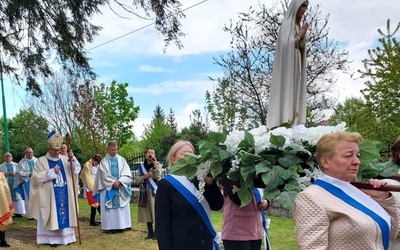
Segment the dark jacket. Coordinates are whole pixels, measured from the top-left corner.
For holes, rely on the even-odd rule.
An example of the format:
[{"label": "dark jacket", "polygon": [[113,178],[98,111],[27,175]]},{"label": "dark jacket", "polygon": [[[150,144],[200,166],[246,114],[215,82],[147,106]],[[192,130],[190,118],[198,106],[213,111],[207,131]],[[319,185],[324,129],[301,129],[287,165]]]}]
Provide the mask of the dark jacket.
[{"label": "dark jacket", "polygon": [[[158,189],[155,203],[156,225],[157,235],[159,250],[213,250],[213,238],[202,219],[193,206],[166,180],[163,179],[158,182]],[[223,197],[221,191],[215,183],[212,185],[206,185],[204,195],[210,206],[211,210],[220,210],[223,206]],[[198,188],[198,183],[193,182],[197,188]]]}]

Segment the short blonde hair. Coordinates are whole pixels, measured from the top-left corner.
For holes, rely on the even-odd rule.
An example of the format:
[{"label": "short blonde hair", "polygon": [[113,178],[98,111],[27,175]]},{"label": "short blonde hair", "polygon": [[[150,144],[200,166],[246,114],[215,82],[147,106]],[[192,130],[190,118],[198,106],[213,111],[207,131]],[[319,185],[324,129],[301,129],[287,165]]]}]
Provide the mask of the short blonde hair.
[{"label": "short blonde hair", "polygon": [[342,141],[348,141],[357,143],[359,146],[362,140],[362,136],[358,133],[356,132],[338,131],[340,132],[336,132],[329,134],[324,135],[318,140],[314,157],[319,165],[321,166],[321,164],[320,160],[322,157],[326,157],[330,159],[335,155],[337,149],[337,145]]},{"label": "short blonde hair", "polygon": [[176,157],[177,152],[183,147],[186,145],[189,145],[193,150],[194,152],[194,148],[190,141],[179,140],[172,146],[169,152],[167,157],[168,159],[168,166],[171,167],[172,167],[173,164],[172,159],[174,157]]}]

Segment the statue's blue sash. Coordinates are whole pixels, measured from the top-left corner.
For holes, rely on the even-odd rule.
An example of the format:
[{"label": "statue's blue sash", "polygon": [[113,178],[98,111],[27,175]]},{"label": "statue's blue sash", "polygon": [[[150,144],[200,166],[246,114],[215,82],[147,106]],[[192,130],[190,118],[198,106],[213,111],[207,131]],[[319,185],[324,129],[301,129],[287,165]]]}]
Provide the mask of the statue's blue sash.
[{"label": "statue's blue sash", "polygon": [[352,197],[350,196],[338,187],[330,183],[320,179],[317,179],[313,184],[319,186],[351,206],[359,210],[365,214],[371,217],[379,226],[381,230],[382,234],[382,238],[384,249],[387,250],[389,245],[390,235],[390,224],[382,217],[375,212],[368,208]]},{"label": "statue's blue sash", "polygon": [[[199,202],[198,198],[189,190],[187,186],[190,185],[194,187],[193,183],[192,183],[184,177],[186,179],[183,181],[183,176],[177,176],[169,174],[164,178],[190,203],[201,217],[206,225],[210,233],[214,239],[214,250],[220,250],[219,242],[217,233],[214,228],[210,217],[206,210],[207,208],[209,211],[209,207],[205,208],[203,202],[208,204],[206,200]],[[186,183],[181,182],[185,181]]]}]

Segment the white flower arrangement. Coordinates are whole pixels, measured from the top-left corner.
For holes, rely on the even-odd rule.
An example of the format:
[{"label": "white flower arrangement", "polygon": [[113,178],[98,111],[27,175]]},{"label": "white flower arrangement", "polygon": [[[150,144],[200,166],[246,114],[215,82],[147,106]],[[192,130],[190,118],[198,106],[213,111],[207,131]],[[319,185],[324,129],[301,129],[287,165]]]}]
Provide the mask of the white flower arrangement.
[{"label": "white flower arrangement", "polygon": [[[204,177],[209,173],[218,180],[229,180],[229,185],[235,187],[243,207],[251,201],[251,190],[255,187],[264,187],[264,198],[271,199],[277,199],[281,206],[291,210],[295,195],[312,183],[321,173],[313,157],[316,145],[320,137],[326,134],[346,130],[346,123],[341,123],[335,126],[323,126],[307,128],[303,124],[290,128],[280,127],[269,131],[264,125],[248,131],[234,131],[227,135],[220,133],[210,132],[207,140],[199,141],[199,155],[189,153],[185,153],[185,157],[176,162],[171,172],[178,175],[184,175],[190,178],[197,177],[199,184],[198,198],[202,201],[205,184]],[[361,162],[369,165],[362,170],[377,169],[369,163],[379,158],[379,152],[375,143],[368,141],[363,141],[364,145],[359,145],[363,152]],[[379,168],[374,174],[382,172]],[[220,185],[227,185],[225,182]]]}]

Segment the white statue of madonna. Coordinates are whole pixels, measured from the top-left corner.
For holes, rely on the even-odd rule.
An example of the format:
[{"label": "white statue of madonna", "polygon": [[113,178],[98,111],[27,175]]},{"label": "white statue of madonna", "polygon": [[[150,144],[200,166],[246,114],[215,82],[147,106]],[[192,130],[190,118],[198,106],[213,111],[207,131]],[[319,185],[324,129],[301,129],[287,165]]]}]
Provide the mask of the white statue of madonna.
[{"label": "white statue of madonna", "polygon": [[279,31],[277,43],[275,49],[275,53],[270,91],[268,114],[267,121],[267,128],[272,129],[288,123],[293,125],[306,124],[306,55],[305,50],[306,41],[305,37],[308,27],[308,23],[301,24],[301,20],[308,6],[308,0],[292,0],[285,15]]}]

